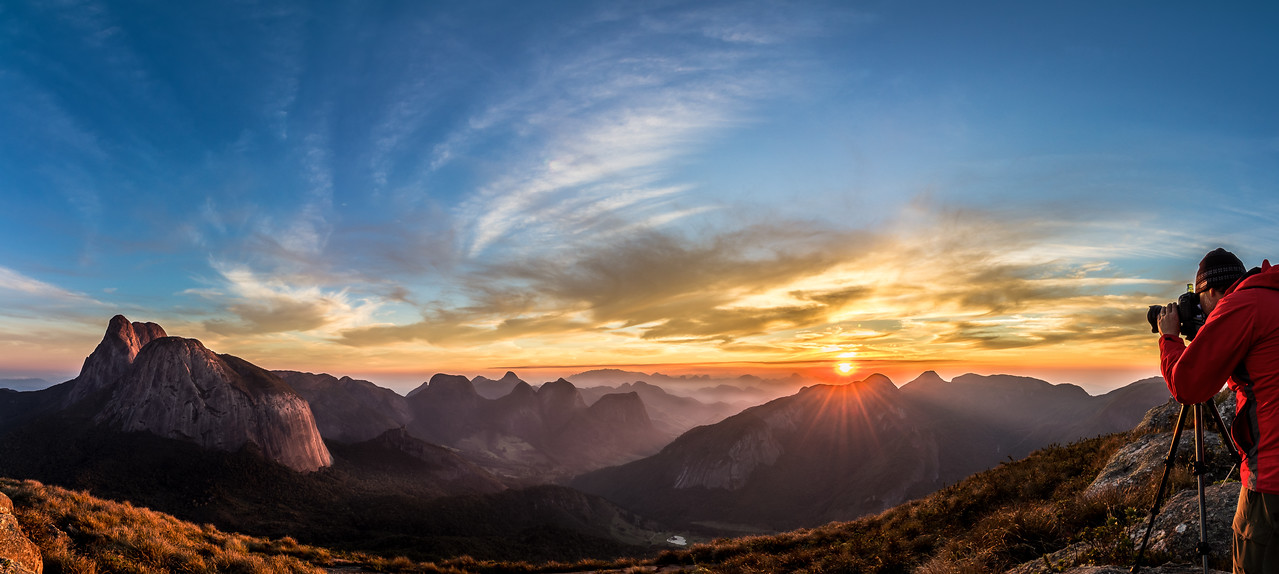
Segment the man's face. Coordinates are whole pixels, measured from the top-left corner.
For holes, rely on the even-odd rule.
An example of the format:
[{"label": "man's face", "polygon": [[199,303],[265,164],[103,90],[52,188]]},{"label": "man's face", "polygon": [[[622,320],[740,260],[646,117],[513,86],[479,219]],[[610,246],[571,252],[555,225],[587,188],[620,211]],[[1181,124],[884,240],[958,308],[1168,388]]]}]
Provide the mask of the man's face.
[{"label": "man's face", "polygon": [[1209,288],[1198,293],[1200,302],[1200,306],[1203,310],[1206,316],[1211,313],[1217,303],[1223,295],[1221,290],[1214,288]]}]

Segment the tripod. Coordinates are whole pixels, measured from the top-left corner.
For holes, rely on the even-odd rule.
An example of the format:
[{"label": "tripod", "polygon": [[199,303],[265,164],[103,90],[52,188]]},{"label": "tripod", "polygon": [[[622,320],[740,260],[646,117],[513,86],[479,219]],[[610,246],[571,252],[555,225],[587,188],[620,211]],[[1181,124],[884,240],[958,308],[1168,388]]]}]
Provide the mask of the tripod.
[{"label": "tripod", "polygon": [[1148,524],[1131,570],[1134,574],[1139,572],[1142,559],[1164,496],[1188,413],[1193,409],[1194,414],[1195,452],[1195,460],[1193,464],[1193,473],[1196,477],[1198,492],[1200,541],[1196,549],[1201,557],[1204,574],[1208,573],[1208,557],[1210,553],[1210,547],[1207,540],[1205,489],[1205,476],[1206,472],[1204,435],[1205,411],[1209,413],[1222,437],[1223,443],[1237,465],[1241,462],[1241,457],[1231,441],[1222,419],[1210,400],[1192,405],[1183,404],[1180,411],[1158,491],[1148,519]]}]

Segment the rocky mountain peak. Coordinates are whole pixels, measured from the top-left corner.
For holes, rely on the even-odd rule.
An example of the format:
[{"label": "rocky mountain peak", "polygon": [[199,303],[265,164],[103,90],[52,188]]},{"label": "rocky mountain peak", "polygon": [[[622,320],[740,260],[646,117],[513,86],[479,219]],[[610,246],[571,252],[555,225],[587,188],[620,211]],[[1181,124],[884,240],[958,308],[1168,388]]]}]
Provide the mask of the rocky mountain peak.
[{"label": "rocky mountain peak", "polygon": [[215,354],[194,338],[164,337],[145,345],[126,374],[110,387],[110,396],[93,418],[94,422],[128,432],[146,431],[163,437],[193,442],[207,448],[234,452],[252,443],[268,458],[300,471],[312,471],[331,464],[332,459],[322,440],[308,403],[277,376],[235,356]]},{"label": "rocky mountain peak", "polygon": [[85,361],[81,373],[71,384],[63,408],[76,404],[94,423],[126,432],[144,431],[167,438],[194,443],[206,448],[234,452],[251,445],[265,456],[299,471],[313,471],[333,462],[320,436],[309,404],[279,377],[235,356],[216,354],[197,340],[170,336],[156,323],[131,322],[121,314],[111,319],[103,339]]},{"label": "rocky mountain peak", "polygon": [[506,383],[518,384],[524,382],[512,371],[507,371],[502,378],[497,382]]},{"label": "rocky mountain peak", "polygon": [[85,360],[80,373],[75,380],[66,400],[66,404],[74,403],[108,386],[125,374],[142,348],[154,340],[166,337],[165,331],[156,323],[130,322],[124,315],[116,315],[110,320],[103,338],[92,353]]}]

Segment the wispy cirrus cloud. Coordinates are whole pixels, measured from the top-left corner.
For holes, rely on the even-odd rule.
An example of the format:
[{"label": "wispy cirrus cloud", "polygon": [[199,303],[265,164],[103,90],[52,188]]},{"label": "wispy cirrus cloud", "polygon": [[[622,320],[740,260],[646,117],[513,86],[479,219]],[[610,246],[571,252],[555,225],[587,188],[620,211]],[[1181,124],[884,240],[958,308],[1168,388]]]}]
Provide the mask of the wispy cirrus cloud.
[{"label": "wispy cirrus cloud", "polygon": [[198,296],[213,303],[235,318],[215,318],[204,321],[203,326],[210,331],[222,335],[239,335],[244,334],[265,335],[288,332],[306,333],[310,332],[323,333],[365,325],[380,305],[376,300],[354,298],[346,290],[326,290],[316,285],[297,285],[281,277],[264,276],[242,265],[213,262],[213,266],[221,274],[218,282],[209,288],[188,290],[186,294]]},{"label": "wispy cirrus cloud", "polygon": [[38,280],[6,267],[0,265],[0,294],[6,293],[11,297],[29,297],[35,300],[52,303],[73,304],[84,304],[103,305],[87,295],[63,288],[50,283]]},{"label": "wispy cirrus cloud", "polygon": [[[465,146],[507,132],[515,139],[507,166],[456,210],[469,244],[466,251],[473,258],[496,246],[549,246],[571,244],[574,237],[623,228],[637,230],[705,212],[715,206],[688,196],[689,185],[670,179],[682,165],[680,158],[725,130],[751,122],[751,107],[784,91],[786,84],[759,62],[770,57],[800,58],[783,46],[763,46],[707,31],[727,21],[749,22],[723,13],[693,11],[656,15],[615,14],[570,25],[565,39],[543,56],[542,73],[510,96],[491,104],[437,147],[432,166],[437,167],[466,153]],[[616,21],[635,17],[637,24],[617,34]],[[585,35],[593,38],[592,49],[583,51],[575,42]],[[762,29],[769,25],[750,19],[749,26]]]}]

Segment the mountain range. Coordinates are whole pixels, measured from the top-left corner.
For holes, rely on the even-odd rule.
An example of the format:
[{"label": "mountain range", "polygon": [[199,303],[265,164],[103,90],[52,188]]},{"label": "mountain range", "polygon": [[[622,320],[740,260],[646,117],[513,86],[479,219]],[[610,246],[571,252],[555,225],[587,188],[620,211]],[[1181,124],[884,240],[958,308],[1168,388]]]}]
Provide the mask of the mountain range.
[{"label": "mountain range", "polygon": [[[0,474],[49,481],[143,503],[184,516],[263,535],[299,535],[314,540],[340,539],[364,548],[417,548],[430,555],[445,555],[486,532],[527,538],[542,527],[567,534],[541,544],[558,557],[645,552],[664,524],[699,533],[764,532],[854,518],[896,505],[1043,446],[1131,428],[1148,408],[1169,398],[1161,379],[1148,379],[1095,398],[1074,385],[1056,385],[1025,377],[964,375],[947,382],[929,371],[900,388],[881,374],[847,385],[816,385],[741,411],[739,402],[693,400],[645,380],[643,373],[611,371],[573,378],[608,383],[581,388],[564,378],[533,387],[511,372],[497,380],[439,374],[404,396],[364,380],[294,371],[267,371],[237,357],[214,353],[197,340],[168,336],[160,326],[116,316],[74,380],[28,393],[0,388]],[[679,384],[728,397],[748,397],[763,379],[739,379],[740,386],[680,377]],[[517,531],[484,525],[514,508],[522,508]],[[461,507],[476,522],[465,529],[436,512]],[[504,556],[513,551],[493,540],[475,555]],[[434,538],[460,532],[448,545]]]},{"label": "mountain range", "polygon": [[[625,555],[646,547],[645,540],[662,540],[643,520],[596,496],[553,485],[519,488],[472,461],[474,454],[423,440],[409,431],[411,427],[454,432],[425,422],[424,417],[437,413],[458,424],[449,399],[492,407],[474,394],[468,381],[441,375],[408,398],[360,381],[297,373],[272,373],[234,356],[214,353],[197,340],[168,336],[160,326],[115,316],[76,378],[37,392],[0,391],[0,475],[41,480],[133,502],[197,521],[267,536],[293,536],[360,549],[388,549],[426,558],[464,553],[506,559],[539,553],[548,559]],[[570,383],[539,389],[530,400],[547,404],[546,419],[599,436],[600,417],[629,420],[628,429],[641,428],[646,419],[637,395],[613,395],[586,407]],[[286,379],[313,395],[324,429],[343,439],[323,440],[310,404]],[[547,448],[573,449],[572,439],[549,434]],[[601,442],[584,451],[587,458],[617,445]],[[624,447],[634,449],[626,432],[614,432]]]},{"label": "mountain range", "polygon": [[932,371],[899,388],[881,374],[843,386],[817,385],[744,411],[721,422],[687,432],[652,457],[579,476],[570,484],[667,524],[741,532],[772,531],[817,525],[874,513],[928,493],[1004,461],[1020,458],[1039,447],[1132,428],[1147,408],[1170,398],[1161,379],[1144,380],[1095,398],[1074,385],[1054,385],[1025,377],[964,375],[947,383]]}]

